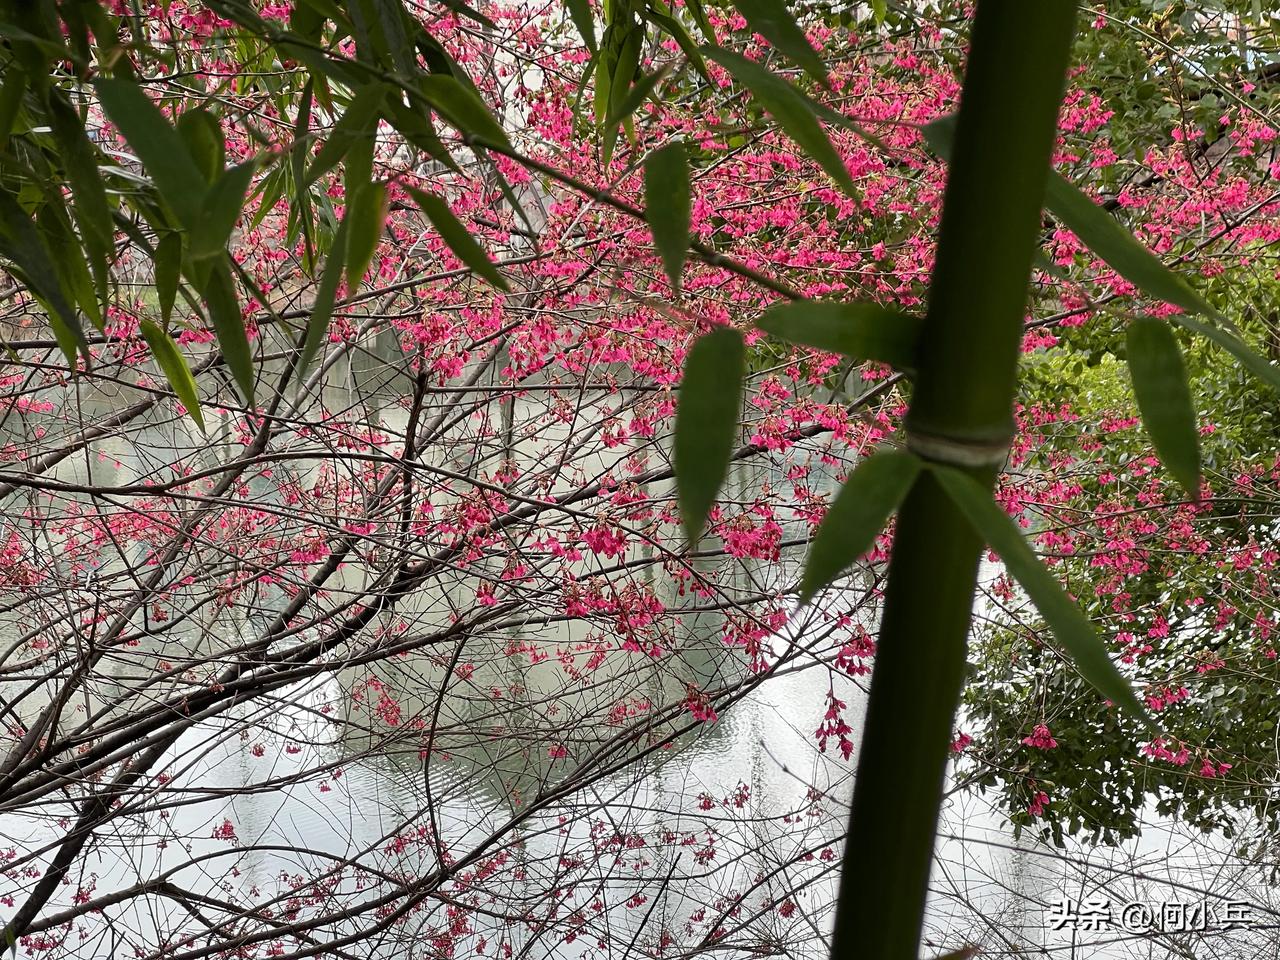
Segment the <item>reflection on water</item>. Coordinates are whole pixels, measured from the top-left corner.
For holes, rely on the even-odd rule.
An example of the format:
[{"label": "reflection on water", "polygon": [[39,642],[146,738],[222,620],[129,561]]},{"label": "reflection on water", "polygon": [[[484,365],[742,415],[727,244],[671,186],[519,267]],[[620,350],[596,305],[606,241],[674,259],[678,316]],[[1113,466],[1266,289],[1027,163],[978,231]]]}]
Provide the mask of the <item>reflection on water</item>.
[{"label": "reflection on water", "polygon": [[[511,956],[823,955],[853,768],[834,741],[821,752],[814,739],[832,698],[845,702],[855,744],[863,701],[859,686],[805,651],[823,642],[829,625],[817,619],[794,625],[765,641],[780,670],[758,686],[745,650],[723,644],[724,612],[677,597],[670,581],[650,576],[648,584],[668,607],[687,605],[662,657],[624,648],[586,620],[546,617],[379,657],[354,643],[323,673],[233,707],[188,727],[160,765],[163,772],[107,821],[46,914],[145,883],[152,892],[116,907],[109,924],[80,922],[28,947],[88,958],[199,950],[201,926],[275,924],[282,932],[300,916],[331,915],[303,945],[340,941],[359,926],[343,913],[371,904],[384,928],[345,954],[362,957],[493,956],[500,942]],[[1168,880],[1270,903],[1254,872],[1221,849],[1153,828],[1141,843],[1114,853],[1055,851],[1012,835],[981,799],[962,791],[950,797],[935,879],[929,943],[939,951],[981,942],[993,956],[1052,949],[1057,957],[1165,956],[1161,938],[1086,936],[1046,929],[1046,911],[1057,894],[1169,897]],[[214,678],[208,656],[253,642],[289,602],[284,584],[255,580],[235,605],[205,602],[207,582],[173,586],[163,605],[140,610],[140,634],[105,654],[82,702],[68,705],[68,723],[112,723]],[[78,591],[13,589],[0,614],[0,640],[61,634],[91,613],[96,596],[127,592],[138,574],[123,562],[93,566],[86,551],[31,523],[32,549],[66,576],[93,576]],[[238,454],[230,420],[211,443],[159,410],[50,473],[64,482],[119,486],[152,477],[175,446],[209,468]],[[611,463],[563,453],[569,427],[517,442],[518,424],[545,420],[535,397],[506,405],[492,438],[446,448],[443,465],[465,473],[503,444],[500,455],[530,471],[562,457],[565,474],[591,479]],[[352,423],[404,434],[406,382],[358,351],[324,390],[327,407],[357,412]],[[414,594],[378,620],[370,642],[434,631],[476,604],[477,580],[504,572],[492,564]],[[62,838],[74,810],[60,800],[0,814],[0,844],[22,858]],[[268,510],[282,507],[287,483],[310,489],[325,470],[318,459],[286,462],[249,478],[235,499]],[[743,594],[776,592],[794,579],[799,555],[788,550],[780,563],[734,563],[729,586]],[[38,509],[107,513],[123,532],[133,503],[66,491]],[[27,720],[48,701],[50,690],[10,676],[0,692]],[[335,576],[328,598],[335,603],[369,586],[373,564],[355,563]],[[703,724],[681,705],[690,691],[740,691]],[[133,400],[124,390],[77,397],[77,417],[93,418]],[[38,871],[39,859],[0,880],[0,895],[18,902]],[[832,607],[858,610],[866,585],[829,597]],[[760,477],[744,466],[735,479],[744,502]],[[350,483],[372,483],[355,464],[338,464]],[[152,545],[139,539],[125,557],[140,564]],[[34,441],[25,422],[9,427],[16,442]],[[701,561],[723,576],[726,560]]]}]

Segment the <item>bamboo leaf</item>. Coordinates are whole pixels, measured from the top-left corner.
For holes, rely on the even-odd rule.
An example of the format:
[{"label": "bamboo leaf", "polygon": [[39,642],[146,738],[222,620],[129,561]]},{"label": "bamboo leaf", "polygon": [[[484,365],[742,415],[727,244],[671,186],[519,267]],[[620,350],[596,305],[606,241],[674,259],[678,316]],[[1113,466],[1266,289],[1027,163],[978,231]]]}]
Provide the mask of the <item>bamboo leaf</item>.
[{"label": "bamboo leaf", "polygon": [[353,290],[358,287],[368,269],[382,235],[388,207],[387,189],[385,183],[376,182],[363,185],[349,204],[345,219],[350,221],[347,235],[346,272],[348,286]]},{"label": "bamboo leaf", "polygon": [[460,15],[474,21],[491,30],[497,30],[496,24],[489,18],[462,0],[441,0],[445,5]]},{"label": "bamboo leaf", "polygon": [[253,161],[248,161],[223,172],[209,190],[202,205],[201,215],[190,231],[190,256],[196,259],[203,259],[223,252],[243,209],[244,199],[257,164]]},{"label": "bamboo leaf", "polygon": [[1200,321],[1188,314],[1181,314],[1170,317],[1175,322],[1215,343],[1233,355],[1250,371],[1274,390],[1280,393],[1280,368],[1268,361],[1236,337],[1224,330],[1211,324]]},{"label": "bamboo leaf", "polygon": [[254,407],[254,369],[251,351],[233,279],[225,256],[214,261],[201,287],[212,325],[224,359],[233,376],[248,407]]},{"label": "bamboo leaf", "polygon": [[1035,555],[1017,525],[976,481],[957,469],[936,464],[930,466],[938,482],[980,536],[1000,557],[1005,566],[1026,592],[1082,676],[1107,698],[1144,721],[1148,718],[1128,682],[1118,671],[1089,621],[1049,571]]},{"label": "bamboo leaf", "polygon": [[1188,383],[1186,368],[1180,348],[1168,324],[1158,318],[1144,317],[1130,322],[1127,334],[1128,365],[1143,423],[1164,465],[1193,499],[1199,500],[1201,468],[1195,408]]},{"label": "bamboo leaf", "polygon": [[794,301],[772,305],[756,323],[759,328],[786,341],[865,361],[870,360],[889,364],[900,370],[913,370],[922,321],[918,318],[870,303],[815,301]]},{"label": "bamboo leaf", "polygon": [[76,111],[58,94],[49,97],[49,115],[51,128],[57,141],[75,202],[75,212],[87,250],[91,256],[99,294],[104,300],[107,292],[107,260],[110,255],[114,233],[105,190],[98,169],[96,152],[87,135]]},{"label": "bamboo leaf", "polygon": [[691,202],[689,166],[686,147],[677,140],[653,152],[644,161],[644,179],[646,212],[653,237],[674,292],[678,295],[681,288],[681,276],[689,247]]},{"label": "bamboo leaf", "polygon": [[718,45],[718,40],[701,0],[686,0],[685,8],[690,13],[707,43],[712,46]]},{"label": "bamboo leaf", "polygon": [[202,108],[186,109],[178,118],[176,128],[206,183],[213,183],[223,171],[226,153],[225,140],[221,126],[213,114]]},{"label": "bamboo leaf", "polygon": [[71,304],[78,304],[81,310],[98,330],[103,330],[103,315],[83,247],[76,237],[60,193],[54,193],[55,198],[41,207],[37,213],[37,223],[47,245],[64,295]]},{"label": "bamboo leaf", "polygon": [[670,71],[670,66],[664,66],[658,70],[643,76],[633,85],[622,100],[605,119],[604,124],[606,128],[615,126],[630,116],[638,109],[645,99],[652,95],[654,89],[660,81],[666,77]]},{"label": "bamboo leaf", "polygon": [[487,106],[474,91],[464,86],[451,76],[439,75],[430,75],[421,79],[418,86],[425,100],[454,127],[465,134],[499,146],[509,147],[510,143],[505,132],[495,119]]},{"label": "bamboo leaf", "polygon": [[174,392],[202,433],[206,431],[196,385],[188,364],[175,343],[166,331],[152,322],[144,319],[140,323],[140,330],[158,364]]},{"label": "bamboo leaf", "polygon": [[[1051,171],[1046,189],[1045,206],[1091,250],[1126,279],[1149,294],[1193,312],[1215,317],[1216,311],[1180,277],[1168,268],[1144,246],[1115,218],[1060,175]],[[955,116],[947,116],[925,126],[921,131],[929,145],[942,157],[949,160],[955,125]]]},{"label": "bamboo leaf", "polygon": [[6,75],[0,89],[0,150],[7,149],[7,140],[12,132],[22,107],[22,100],[27,87],[25,70],[11,62],[6,69]]},{"label": "bamboo leaf", "polygon": [[878,451],[861,462],[847,480],[820,524],[805,565],[800,592],[801,603],[806,603],[873,547],[877,536],[883,529],[889,517],[900,505],[918,476],[923,463],[908,451]]},{"label": "bamboo leaf", "polygon": [[827,71],[820,54],[816,51],[787,9],[784,0],[733,0],[734,5],[747,21],[748,26],[820,82],[827,84]]},{"label": "bamboo leaf", "polygon": [[154,267],[154,278],[162,320],[167,323],[171,316],[179,283],[182,257],[182,236],[176,232],[169,232],[159,239],[156,245],[153,257]]},{"label": "bamboo leaf", "polygon": [[343,272],[348,220],[344,216],[335,233],[331,250],[322,272],[306,329],[296,372],[297,379],[301,382],[323,343],[331,321],[338,285]]},{"label": "bamboo leaf", "polygon": [[690,65],[709,83],[711,82],[706,66],[698,47],[679,20],[674,17],[657,12],[651,8],[644,12],[645,19],[661,27],[675,40],[689,61]]},{"label": "bamboo leaf", "polygon": [[706,56],[727,70],[749,90],[789,137],[793,140],[852,198],[859,199],[859,194],[843,162],[820,125],[808,100],[789,83],[759,64],[731,51],[718,47],[702,49]]},{"label": "bamboo leaf", "polygon": [[409,192],[454,255],[475,273],[488,281],[502,291],[509,292],[510,287],[484,250],[473,238],[465,227],[455,216],[441,197],[409,186]]},{"label": "bamboo leaf", "polygon": [[741,334],[730,327],[718,327],[696,340],[686,360],[676,415],[674,455],[678,505],[689,544],[695,543],[702,533],[711,507],[726,476],[741,413],[742,380],[745,373],[745,347]]},{"label": "bamboo leaf", "polygon": [[56,338],[69,363],[74,366],[77,348],[89,359],[88,345],[72,303],[74,298],[65,290],[44,235],[7,191],[0,190],[0,254],[12,261],[21,271],[28,286],[49,308],[49,319]]},{"label": "bamboo leaf", "polygon": [[376,126],[388,89],[383,83],[369,83],[357,89],[350,103],[307,170],[304,179],[305,185],[310,185],[339,163],[353,144],[359,140],[371,136]]},{"label": "bamboo leaf", "polygon": [[120,78],[97,78],[95,85],[104,110],[146,167],[157,189],[184,225],[193,224],[198,217],[207,182],[189,152],[181,136],[133,81]]},{"label": "bamboo leaf", "polygon": [[[1221,346],[1238,359],[1256,376],[1274,389],[1280,392],[1280,368],[1266,360],[1230,332],[1215,324],[1201,322],[1189,314],[1199,313],[1219,322],[1222,316],[1174,272],[1170,270],[1143,246],[1117,221],[1066,180],[1051,171],[1046,194],[1046,207],[1101,258],[1126,279],[1150,294],[1182,307],[1188,314],[1174,315],[1173,321]],[[922,132],[932,148],[944,159],[949,159],[956,118],[948,115],[922,128]]]},{"label": "bamboo leaf", "polygon": [[594,55],[597,51],[597,44],[594,27],[594,20],[587,0],[563,0],[573,22],[589,51]]},{"label": "bamboo leaf", "polygon": [[1189,311],[1214,317],[1218,312],[1193,290],[1184,279],[1168,268],[1108,212],[1059,175],[1052,172],[1046,189],[1046,207],[1090,249],[1127,280],[1147,293]]}]

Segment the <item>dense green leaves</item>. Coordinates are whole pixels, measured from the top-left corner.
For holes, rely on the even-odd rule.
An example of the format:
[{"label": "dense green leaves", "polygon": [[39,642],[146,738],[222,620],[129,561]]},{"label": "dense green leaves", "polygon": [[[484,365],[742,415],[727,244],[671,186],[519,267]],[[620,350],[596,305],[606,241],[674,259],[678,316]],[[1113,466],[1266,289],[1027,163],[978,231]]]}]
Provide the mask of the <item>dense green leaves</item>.
[{"label": "dense green leaves", "polygon": [[298,381],[302,380],[322,345],[330,325],[338,286],[343,274],[349,218],[343,218],[334,234],[332,250],[324,266],[306,327],[296,370]]},{"label": "dense green leaves", "polygon": [[1237,359],[1258,378],[1280,393],[1280,367],[1273,363],[1269,362],[1237,337],[1213,324],[1203,322],[1190,315],[1183,314],[1172,317],[1178,324],[1202,336],[1226,350]]},{"label": "dense green leaves", "polygon": [[1116,668],[1090,622],[1033,552],[1017,525],[993,500],[985,489],[965,473],[950,467],[932,465],[932,470],[938,482],[980,536],[1000,557],[1006,568],[1026,592],[1082,676],[1105,696],[1137,717],[1146,720],[1146,714],[1129,684]]},{"label": "dense green leaves", "polygon": [[1199,498],[1201,467],[1195,408],[1188,383],[1186,367],[1177,341],[1167,323],[1153,317],[1143,317],[1130,322],[1127,334],[1127,357],[1134,390],[1144,424],[1165,466],[1194,500]]},{"label": "dense green leaves", "polygon": [[745,347],[741,334],[729,327],[718,327],[697,340],[689,352],[681,382],[674,441],[674,458],[678,503],[688,542],[693,545],[700,537],[712,505],[727,473],[741,414],[742,381],[745,371]]},{"label": "dense green leaves", "polygon": [[801,601],[806,602],[836,579],[860,557],[871,549],[891,514],[897,509],[915,481],[923,464],[915,455],[903,451],[878,451],[860,463],[843,486],[819,527],[806,562],[800,590]]},{"label": "dense green leaves", "polygon": [[206,428],[199,401],[196,384],[185,359],[168,333],[152,322],[144,319],[140,323],[140,330],[152,353],[174,392],[203,434]]},{"label": "dense green leaves", "polygon": [[883,362],[902,370],[913,369],[921,324],[920,319],[871,303],[812,301],[805,300],[775,304],[755,324],[767,332],[789,342],[851,357],[858,360]]},{"label": "dense green leaves", "polygon": [[678,294],[681,286],[681,277],[689,244],[691,196],[688,156],[683,143],[676,141],[656,150],[645,159],[644,178],[646,213],[653,238],[674,291]]},{"label": "dense green leaves", "polygon": [[747,88],[784,131],[850,196],[857,199],[859,194],[843,162],[820,125],[809,101],[790,84],[763,66],[736,53],[720,48],[703,48],[705,56],[722,66]]}]

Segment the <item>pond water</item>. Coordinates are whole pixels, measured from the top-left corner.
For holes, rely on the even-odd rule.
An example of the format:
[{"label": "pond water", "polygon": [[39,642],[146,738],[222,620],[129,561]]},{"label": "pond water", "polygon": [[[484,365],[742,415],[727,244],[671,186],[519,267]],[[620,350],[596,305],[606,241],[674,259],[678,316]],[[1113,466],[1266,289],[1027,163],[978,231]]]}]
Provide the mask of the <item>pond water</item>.
[{"label": "pond water", "polygon": [[[164,877],[186,898],[142,896],[27,943],[32,954],[92,958],[198,954],[204,940],[180,937],[208,923],[244,924],[267,903],[277,924],[322,910],[335,918],[311,934],[320,953],[364,957],[492,955],[500,941],[519,957],[749,955],[825,956],[853,767],[834,740],[821,752],[814,741],[832,696],[844,702],[855,746],[864,699],[860,684],[803,655],[808,627],[794,627],[766,641],[788,666],[760,685],[741,685],[736,702],[655,750],[675,730],[673,718],[655,719],[650,738],[619,741],[618,731],[657,704],[680,701],[685,689],[739,686],[753,677],[743,654],[719,643],[724,614],[708,609],[683,617],[675,657],[613,652],[587,683],[572,677],[559,650],[579,665],[597,641],[577,622],[529,622],[443,650],[430,647],[368,665],[361,656],[187,727],[149,781],[98,832],[45,914]],[[989,956],[1117,957],[1280,957],[1277,904],[1264,864],[1236,857],[1230,844],[1151,819],[1142,840],[1114,850],[1055,849],[1014,834],[985,798],[961,789],[948,795],[926,940],[936,952],[979,943]],[[104,720],[124,718],[165,692],[138,682],[151,661],[200,657],[255,636],[287,603],[286,592],[265,590],[246,615],[227,616],[214,605],[105,659],[75,717],[108,708]],[[197,445],[196,461],[225,461],[232,447],[204,442],[169,414],[157,414],[139,429],[103,439],[50,474],[66,482],[117,486],[147,475],[168,448]],[[9,798],[0,805],[0,843],[23,865],[0,877],[1,916],[18,903],[73,814],[64,798],[26,805]],[[97,590],[121,590],[120,566],[98,569],[99,582],[70,593],[13,590],[5,598],[0,643],[58,624]],[[1233,932],[1179,931],[1122,910],[1127,903],[1193,903],[1208,897],[1246,902],[1246,921]],[[475,583],[462,578],[446,588],[407,599],[381,627],[421,630],[474,603]],[[801,554],[788,549],[781,562],[744,564],[735,584],[745,592],[775,590],[794,579]],[[374,379],[383,392],[404,386],[355,363],[325,391],[330,407],[368,402],[351,398]],[[357,944],[323,948],[368,924],[340,914],[385,899],[388,925]],[[414,910],[392,918],[397,903],[439,872],[443,862],[459,872]],[[1062,899],[1107,901],[1113,921],[1065,919]],[[88,419],[128,399],[105,393],[76,401]],[[405,429],[403,407],[376,404],[376,419],[389,433]],[[254,480],[246,499],[278,503],[279,485]],[[66,564],[55,536],[34,547],[52,565]],[[20,706],[26,720],[48,700],[48,689],[36,689]],[[539,448],[513,451],[534,461],[563,438],[539,437]],[[857,609],[867,585],[827,599]],[[30,684],[20,676],[0,681],[6,701]],[[342,575],[340,589],[363,589],[368,570]],[[294,465],[299,483],[310,483],[316,465]],[[65,492],[59,503],[90,507],[86,496]],[[127,513],[127,501],[107,500],[109,508]],[[526,419],[513,409],[508,429]]]}]

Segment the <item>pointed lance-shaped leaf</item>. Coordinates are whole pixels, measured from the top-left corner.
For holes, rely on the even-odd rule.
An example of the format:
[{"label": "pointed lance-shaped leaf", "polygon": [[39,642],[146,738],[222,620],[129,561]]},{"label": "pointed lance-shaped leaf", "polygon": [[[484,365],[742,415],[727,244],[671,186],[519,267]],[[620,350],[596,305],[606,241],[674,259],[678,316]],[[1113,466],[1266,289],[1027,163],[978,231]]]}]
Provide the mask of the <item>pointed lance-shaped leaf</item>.
[{"label": "pointed lance-shaped leaf", "polygon": [[685,0],[685,10],[690,13],[707,43],[713,46],[720,44],[701,0]]},{"label": "pointed lance-shaped leaf", "polygon": [[900,370],[914,370],[917,345],[922,323],[920,319],[871,303],[855,303],[801,300],[775,304],[755,323],[759,328],[786,341],[864,361],[887,363]]},{"label": "pointed lance-shaped leaf", "polygon": [[223,170],[226,154],[225,138],[220,124],[212,113],[202,108],[192,108],[184,111],[177,119],[176,128],[201,174],[208,183],[213,183]]},{"label": "pointed lance-shaped leaf", "polygon": [[1123,277],[1148,294],[1178,306],[1187,311],[1215,317],[1218,312],[1192,289],[1186,281],[1167,267],[1141,243],[1114,217],[1060,175],[1052,173],[1046,187],[1046,207],[1090,249]]},{"label": "pointed lance-shaped leaf", "polygon": [[223,358],[232,374],[248,407],[254,407],[254,369],[252,356],[234,281],[225,255],[211,262],[201,282],[201,289]]},{"label": "pointed lance-shaped leaf", "polygon": [[27,88],[26,72],[14,62],[7,65],[3,81],[0,85],[0,151],[7,149],[7,141],[22,108],[22,101]]},{"label": "pointed lance-shaped leaf", "polygon": [[[1213,316],[1217,312],[1187,285],[1184,280],[1168,268],[1109,213],[1058,174],[1051,171],[1046,189],[1045,206],[1090,249],[1122,276],[1147,293],[1191,311]],[[921,132],[934,151],[945,160],[949,160],[955,127],[955,116],[946,116],[926,125]]]},{"label": "pointed lance-shaped leaf", "polygon": [[37,213],[38,228],[48,248],[64,294],[73,305],[78,304],[81,310],[99,331],[104,330],[104,318],[88,263],[84,255],[84,247],[74,233],[61,193],[55,192],[52,199],[40,207]]},{"label": "pointed lance-shaped leaf", "polygon": [[509,292],[509,285],[480,245],[475,241],[466,228],[455,216],[441,197],[412,187],[406,187],[415,201],[454,255],[474,272],[504,292]]},{"label": "pointed lance-shaped leaf", "polygon": [[309,185],[338,164],[356,141],[373,136],[389,87],[384,83],[369,83],[357,89],[345,112],[335,125],[320,150],[312,160],[303,178],[304,184]]},{"label": "pointed lance-shaped leaf", "polygon": [[158,364],[174,392],[202,433],[206,431],[196,385],[188,364],[175,343],[166,331],[151,321],[144,319],[140,323],[140,330]]},{"label": "pointed lance-shaped leaf", "polygon": [[688,354],[680,386],[674,441],[674,460],[678,504],[689,545],[695,543],[703,531],[710,509],[727,474],[741,415],[742,380],[745,373],[745,345],[740,332],[728,327],[718,327],[697,340]]},{"label": "pointed lance-shaped leaf", "polygon": [[794,141],[853,199],[861,198],[842,160],[819,123],[810,102],[789,83],[763,66],[740,55],[719,47],[704,47],[703,54],[727,70],[748,89],[790,138]]},{"label": "pointed lance-shaped leaf", "polygon": [[303,341],[296,371],[296,376],[299,382],[304,380],[307,370],[322,346],[331,321],[338,286],[343,273],[348,221],[345,216],[338,226],[334,236],[331,250],[323,269],[312,306]]},{"label": "pointed lance-shaped leaf", "polygon": [[1201,470],[1199,440],[1196,424],[1196,414],[1181,350],[1168,324],[1154,317],[1142,317],[1130,322],[1127,333],[1127,358],[1135,395],[1144,425],[1163,463],[1192,499],[1199,499]]},{"label": "pointed lance-shaped leaf", "polygon": [[1017,525],[981,485],[965,473],[955,468],[934,464],[930,466],[937,481],[978,534],[999,556],[1008,571],[1024,589],[1082,676],[1110,700],[1145,722],[1148,718],[1127,680],[1119,672],[1109,657],[1103,643],[1084,614],[1034,553]]},{"label": "pointed lance-shaped leaf", "polygon": [[488,143],[504,147],[510,146],[506,133],[485,104],[476,93],[451,76],[439,75],[428,75],[419,81],[418,88],[424,99],[455,128],[467,135]]},{"label": "pointed lance-shaped leaf", "polygon": [[674,291],[678,294],[681,286],[681,276],[688,250],[690,237],[691,196],[689,166],[686,148],[682,142],[675,141],[649,154],[644,163],[644,182],[646,213],[653,238]]},{"label": "pointed lance-shaped leaf", "polygon": [[203,202],[200,217],[191,229],[189,251],[191,258],[202,259],[219,254],[226,249],[227,243],[243,209],[244,199],[257,164],[251,160],[223,172],[214,182]]},{"label": "pointed lance-shaped leaf", "polygon": [[657,25],[667,32],[677,43],[693,68],[705,79],[711,84],[711,80],[704,61],[697,45],[677,18],[658,12],[651,7],[644,12],[645,19]]},{"label": "pointed lance-shaped leaf", "polygon": [[575,26],[589,51],[594,55],[597,50],[593,16],[588,0],[564,0],[565,5]]},{"label": "pointed lance-shaped leaf", "polygon": [[1280,393],[1280,367],[1269,361],[1232,334],[1212,324],[1202,322],[1187,313],[1171,316],[1178,324],[1202,336],[1226,350],[1234,356],[1257,377],[1276,391]]},{"label": "pointed lance-shaped leaf", "polygon": [[353,290],[361,283],[383,234],[388,206],[387,185],[380,181],[361,186],[350,202],[345,217],[349,222],[346,249],[346,271],[348,287]]},{"label": "pointed lance-shaped leaf", "polygon": [[827,84],[827,70],[819,53],[813,47],[788,10],[784,0],[733,0],[733,4],[744,17],[752,30],[764,37],[778,50],[823,84]]},{"label": "pointed lance-shaped leaf", "polygon": [[474,21],[491,30],[497,30],[496,24],[489,18],[462,0],[441,0],[444,4],[460,15]]},{"label": "pointed lance-shaped leaf", "polygon": [[819,527],[806,562],[800,590],[801,603],[807,602],[818,592],[831,583],[874,546],[876,536],[882,531],[887,521],[906,496],[922,468],[922,462],[910,452],[882,450],[875,453],[860,463],[846,481]]},{"label": "pointed lance-shaped leaf", "polygon": [[94,83],[104,110],[145,166],[160,194],[184,225],[189,226],[197,221],[207,185],[204,176],[193,159],[183,139],[141,89],[131,80],[118,78],[98,78]]},{"label": "pointed lance-shaped leaf", "polygon": [[49,100],[50,125],[57,142],[75,203],[75,212],[98,286],[99,296],[105,299],[107,291],[107,261],[111,255],[114,231],[104,186],[98,168],[98,157],[75,110],[60,93],[51,92]]},{"label": "pointed lance-shaped leaf", "polygon": [[74,292],[65,288],[44,235],[7,191],[0,189],[0,254],[13,262],[21,271],[29,289],[47,305],[53,333],[69,363],[74,365],[77,349],[89,359],[88,345],[73,305],[75,299]]},{"label": "pointed lance-shaped leaf", "polygon": [[[1088,247],[1122,276],[1147,293],[1178,306],[1190,314],[1200,314],[1220,323],[1224,322],[1221,314],[1193,290],[1185,280],[1166,266],[1113,217],[1058,174],[1051,171],[1046,191],[1045,206]],[[1268,361],[1227,330],[1213,323],[1204,323],[1186,314],[1172,316],[1173,321],[1221,346],[1243,363],[1252,373],[1275,390],[1280,391],[1280,367]],[[948,115],[926,126],[921,131],[933,149],[945,159],[949,159],[956,118]]]},{"label": "pointed lance-shaped leaf", "polygon": [[652,95],[653,91],[657,85],[670,71],[670,66],[666,65],[654,72],[643,76],[633,85],[619,104],[605,119],[604,124],[606,128],[614,126],[628,118],[636,111],[646,98]]},{"label": "pointed lance-shaped leaf", "polygon": [[182,258],[182,235],[177,232],[169,232],[160,238],[156,244],[153,257],[154,267],[154,281],[157,291],[162,320],[168,322],[174,305],[180,278]]}]

